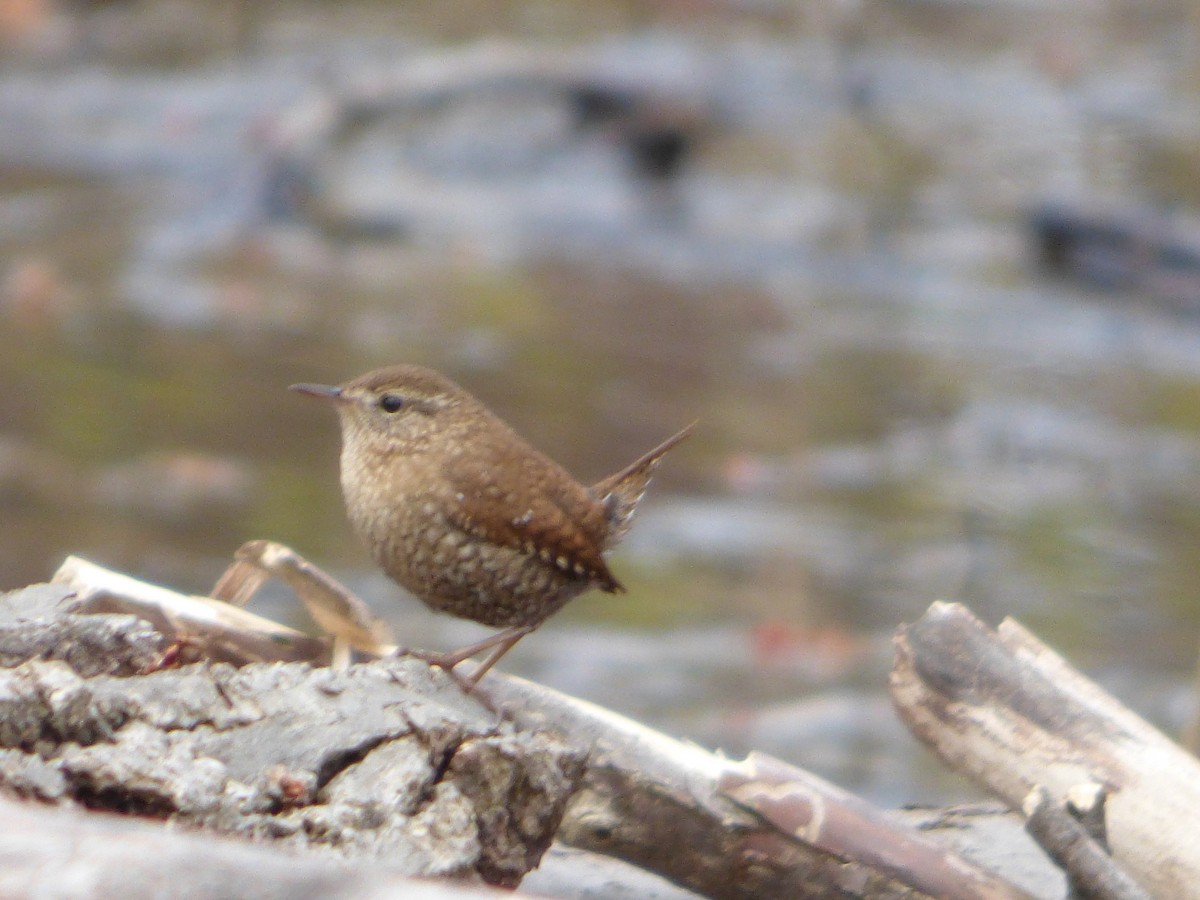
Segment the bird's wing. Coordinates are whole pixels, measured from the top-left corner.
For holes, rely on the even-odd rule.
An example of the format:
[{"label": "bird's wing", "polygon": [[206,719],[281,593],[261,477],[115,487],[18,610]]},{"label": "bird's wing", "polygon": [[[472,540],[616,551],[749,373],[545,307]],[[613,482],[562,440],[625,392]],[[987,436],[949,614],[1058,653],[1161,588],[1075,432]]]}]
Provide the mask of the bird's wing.
[{"label": "bird's wing", "polygon": [[450,520],[457,527],[492,544],[522,550],[572,576],[584,579],[609,592],[624,590],[609,570],[601,552],[606,545],[608,524],[603,507],[592,494],[555,463],[528,445],[512,448],[505,442],[506,453],[488,451],[493,448],[475,447],[448,460],[443,471],[451,489]]}]

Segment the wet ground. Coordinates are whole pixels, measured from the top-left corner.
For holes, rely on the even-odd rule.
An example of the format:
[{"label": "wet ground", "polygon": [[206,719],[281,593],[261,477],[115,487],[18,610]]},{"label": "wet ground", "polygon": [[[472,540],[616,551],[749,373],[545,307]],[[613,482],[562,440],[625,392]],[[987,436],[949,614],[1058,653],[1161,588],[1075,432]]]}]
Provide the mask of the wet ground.
[{"label": "wet ground", "polygon": [[421,612],[368,567],[341,516],[333,417],[283,390],[292,381],[338,381],[381,363],[410,359],[448,371],[579,476],[598,479],[695,417],[702,426],[665,464],[626,547],[613,560],[628,595],[584,597],[511,655],[510,667],[732,752],[765,749],[889,802],[962,796],[968,788],[937,779],[890,716],[883,690],[891,631],[937,599],[961,599],[990,621],[1014,614],[1157,721],[1173,729],[1188,715],[1200,575],[1200,316],[1150,293],[1099,290],[1039,271],[1025,223],[1045,201],[1185,215],[1197,199],[1195,18],[1171,5],[896,2],[869,4],[247,4],[118,4],[1,18],[0,134],[0,588],[43,579],[71,552],[190,590],[206,590],[243,539],[279,539],[346,577],[417,642],[446,646],[476,632]]}]

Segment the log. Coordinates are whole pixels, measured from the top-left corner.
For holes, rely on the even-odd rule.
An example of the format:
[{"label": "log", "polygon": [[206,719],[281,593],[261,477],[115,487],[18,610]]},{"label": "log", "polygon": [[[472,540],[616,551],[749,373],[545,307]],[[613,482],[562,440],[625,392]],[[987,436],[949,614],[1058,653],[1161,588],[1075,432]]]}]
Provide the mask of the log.
[{"label": "log", "polygon": [[188,645],[203,657],[239,665],[255,661],[307,661],[326,664],[331,658],[331,641],[323,641],[230,604],[199,596],[185,595],[102,568],[80,558],[67,557],[55,575],[52,583],[74,589],[74,610],[85,613],[114,612],[134,616],[147,622],[171,644]]},{"label": "log", "polygon": [[[733,898],[775,896],[901,898],[931,896],[1018,898],[1030,895],[867,804],[807,772],[757,754],[739,763],[672,739],[595,706],[524,681],[492,673],[467,699],[449,679],[414,659],[386,658],[353,666],[343,674],[311,669],[311,677],[328,679],[340,697],[356,679],[377,685],[369,691],[384,707],[403,702],[409,719],[423,722],[415,737],[423,750],[447,728],[445,708],[458,703],[475,733],[496,721],[472,719],[481,699],[515,735],[534,735],[555,743],[566,770],[567,748],[588,758],[562,820],[559,839],[575,846],[615,856],[707,896]],[[274,791],[289,803],[303,810],[329,780],[324,766],[357,768],[353,747],[344,743],[331,762],[287,763]],[[115,590],[106,570],[72,558],[56,577],[77,593],[77,608],[90,609],[95,596],[105,596],[108,609],[119,591],[137,592],[127,579]],[[274,679],[279,668],[253,662],[239,670],[221,669],[222,693],[233,697],[233,714],[242,707],[247,679]],[[499,808],[509,801],[505,794],[465,781],[470,797],[490,796]],[[310,568],[290,560],[288,577],[302,577]],[[486,826],[490,813],[477,804],[474,817]],[[367,761],[380,754],[363,737]],[[387,767],[372,770],[371,783],[386,776]],[[340,596],[323,608],[346,606]],[[270,684],[271,696],[279,695],[282,685]],[[277,827],[249,829],[260,836]],[[288,640],[284,651],[294,654],[296,643]],[[226,633],[222,644],[238,644]],[[289,699],[286,706],[294,711],[298,701]],[[388,765],[414,765],[401,759]],[[323,573],[309,587],[325,582]],[[134,598],[134,609],[148,598]],[[162,803],[161,789],[152,798]]]},{"label": "log", "polygon": [[103,900],[119,896],[123,900],[155,900],[167,896],[189,900],[221,900],[252,895],[257,900],[382,900],[399,897],[408,900],[482,900],[519,897],[510,891],[408,878],[381,866],[349,861],[332,855],[302,854],[280,847],[219,838],[212,835],[166,829],[156,824],[121,816],[92,813],[0,798],[0,896],[10,899],[55,897],[59,900]]},{"label": "log", "polygon": [[710,897],[740,898],[775,896],[832,897],[872,897],[951,896],[962,899],[1028,897],[1023,891],[815,775],[762,754],[753,754],[744,761],[732,761],[653,731],[609,711],[516,678],[506,677],[484,683],[492,698],[516,712],[517,721],[529,727],[550,727],[564,734],[569,743],[593,747],[581,789],[565,815],[559,839],[578,847],[616,856]]},{"label": "log", "polygon": [[[393,871],[412,876],[442,875],[512,887],[533,867],[550,844],[582,774],[585,750],[568,746],[551,733],[531,733],[501,719],[477,698],[463,693],[453,679],[415,659],[393,657],[339,671],[298,662],[167,664],[138,675],[136,669],[165,639],[129,616],[75,615],[59,604],[31,621],[28,591],[3,606],[14,617],[0,623],[0,654],[11,664],[32,625],[44,636],[62,622],[60,645],[26,642],[29,658],[0,671],[0,784],[7,793],[43,801],[135,815],[293,847],[385,860]],[[92,625],[99,634],[148,634],[148,644],[78,640]],[[96,671],[101,665],[84,661],[78,670],[67,661],[85,659],[81,645],[92,647],[123,675]],[[69,601],[67,587],[33,588],[36,598]],[[280,654],[294,654],[296,642],[280,643]]]},{"label": "log", "polygon": [[1113,859],[1155,898],[1200,897],[1200,771],[1199,762],[1078,672],[1011,618],[992,631],[959,604],[934,603],[922,619],[898,632],[890,690],[898,713],[915,735],[952,768],[964,773],[1017,810],[1034,789],[1043,787],[1056,804],[1065,806],[1074,787],[1101,784],[1106,792],[1104,828]]}]

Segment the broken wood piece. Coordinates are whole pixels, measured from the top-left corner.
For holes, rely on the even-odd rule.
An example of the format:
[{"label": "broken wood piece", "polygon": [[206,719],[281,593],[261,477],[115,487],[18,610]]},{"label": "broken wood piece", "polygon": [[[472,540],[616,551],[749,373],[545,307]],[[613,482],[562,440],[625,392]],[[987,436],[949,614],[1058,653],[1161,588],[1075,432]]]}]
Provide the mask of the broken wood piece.
[{"label": "broken wood piece", "polygon": [[245,546],[234,553],[234,560],[225,570],[209,593],[210,597],[240,608],[245,608],[269,578],[269,573],[261,566],[256,565],[251,562],[239,559],[239,554]]},{"label": "broken wood piece", "polygon": [[194,643],[210,658],[239,665],[256,661],[294,661],[327,662],[330,654],[328,643],[235,606],[206,597],[184,595],[101,567],[72,555],[65,560],[53,577],[52,582],[67,586],[75,592],[74,611],[89,613],[123,613],[135,615],[147,621],[172,642]]},{"label": "broken wood piece", "polygon": [[1151,900],[1150,896],[1119,866],[1087,832],[1083,825],[1070,814],[1065,807],[1055,803],[1045,789],[1039,786],[1032,790],[1023,805],[1027,830],[1067,874],[1074,893],[1082,900]]},{"label": "broken wood piece", "polygon": [[889,684],[894,703],[909,729],[942,759],[1018,809],[1035,786],[1042,785],[1057,804],[1077,785],[1096,782],[1106,787],[1106,829],[1114,860],[1151,894],[1162,897],[1195,897],[1200,878],[1200,808],[1200,763],[1077,671],[1013,620],[1005,620],[994,633],[959,604],[935,603],[920,620],[901,629],[896,638],[896,659]]},{"label": "broken wood piece", "polygon": [[267,575],[275,576],[288,585],[302,602],[316,624],[334,639],[333,660],[335,668],[344,668],[349,661],[349,647],[376,657],[391,655],[397,650],[387,622],[374,614],[367,604],[318,567],[284,545],[266,540],[252,540],[242,545],[234,554],[235,560],[218,581],[212,592],[214,598],[243,607],[264,582]]}]

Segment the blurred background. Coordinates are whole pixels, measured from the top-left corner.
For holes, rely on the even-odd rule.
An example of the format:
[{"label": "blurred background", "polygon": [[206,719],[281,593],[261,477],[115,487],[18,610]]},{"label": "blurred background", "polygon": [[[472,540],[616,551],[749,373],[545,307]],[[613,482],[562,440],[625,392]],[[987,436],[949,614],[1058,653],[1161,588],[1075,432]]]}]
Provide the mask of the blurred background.
[{"label": "blurred background", "polygon": [[[292,381],[341,381],[382,363],[413,360],[446,371],[585,481],[610,473],[696,417],[698,434],[668,458],[614,567],[629,594],[582,597],[505,659],[506,667],[733,754],[764,749],[886,803],[971,797],[971,787],[941,774],[892,717],[885,692],[892,631],[938,599],[961,600],[991,623],[1013,614],[1157,724],[1175,732],[1191,712],[1200,576],[1200,4],[1186,0],[668,0],[654,1],[0,0],[0,589],[47,579],[70,552],[188,591],[206,592],[243,540],[279,539],[344,579],[394,622],[403,642],[445,649],[481,632],[427,612],[373,570],[345,524],[337,483],[338,430],[330,411],[285,391]],[[303,625],[300,607],[274,588],[256,609]]]}]

